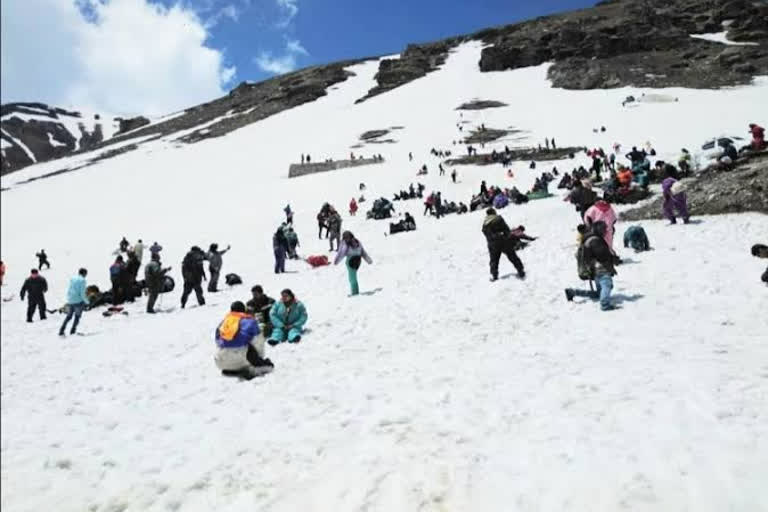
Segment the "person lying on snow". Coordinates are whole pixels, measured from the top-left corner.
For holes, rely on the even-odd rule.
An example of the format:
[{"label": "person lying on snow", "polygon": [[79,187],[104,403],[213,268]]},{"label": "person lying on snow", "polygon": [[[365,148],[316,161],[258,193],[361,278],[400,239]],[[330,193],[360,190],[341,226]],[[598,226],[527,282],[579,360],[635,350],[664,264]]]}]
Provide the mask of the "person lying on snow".
[{"label": "person lying on snow", "polygon": [[225,376],[236,376],[247,380],[271,372],[275,367],[270,360],[265,358],[264,339],[260,332],[257,320],[252,316],[246,313],[246,307],[242,302],[238,301],[231,304],[230,311],[215,331],[215,341],[218,349],[214,357],[215,364]]},{"label": "person lying on snow", "polygon": [[650,250],[650,244],[647,236],[644,230],[641,226],[633,225],[626,229],[623,238],[623,244],[625,248],[631,248],[638,252],[646,251]]},{"label": "person lying on snow", "polygon": [[307,312],[304,305],[296,299],[293,293],[290,289],[284,289],[281,293],[281,301],[275,302],[270,312],[270,317],[273,328],[268,343],[273,346],[286,341],[290,343],[300,343],[303,328],[308,318]]},{"label": "person lying on snow", "polygon": [[[759,258],[768,259],[768,246],[761,244],[755,244],[751,249],[752,255]],[[761,277],[761,281],[768,284],[768,267]]]},{"label": "person lying on snow", "polygon": [[515,250],[519,250],[523,249],[529,245],[525,242],[535,241],[537,238],[525,234],[525,228],[523,225],[519,225],[519,226],[511,230],[510,235],[513,242]]},{"label": "person lying on snow", "polygon": [[609,311],[615,309],[610,299],[611,292],[613,288],[613,277],[616,273],[614,265],[614,256],[604,238],[607,227],[603,221],[598,221],[592,224],[591,230],[585,236],[576,253],[578,275],[580,279],[591,281],[595,281],[597,290],[565,289],[566,299],[570,302],[575,297],[587,297],[600,302],[601,311]]}]

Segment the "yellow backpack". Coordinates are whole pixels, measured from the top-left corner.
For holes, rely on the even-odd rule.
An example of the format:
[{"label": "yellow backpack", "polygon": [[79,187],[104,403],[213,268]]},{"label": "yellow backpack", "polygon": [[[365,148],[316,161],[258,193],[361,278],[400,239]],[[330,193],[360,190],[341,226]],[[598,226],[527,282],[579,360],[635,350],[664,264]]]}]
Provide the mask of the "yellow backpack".
[{"label": "yellow backpack", "polygon": [[219,337],[224,341],[232,341],[235,337],[239,329],[240,320],[247,317],[246,313],[230,312],[221,323],[219,327]]}]

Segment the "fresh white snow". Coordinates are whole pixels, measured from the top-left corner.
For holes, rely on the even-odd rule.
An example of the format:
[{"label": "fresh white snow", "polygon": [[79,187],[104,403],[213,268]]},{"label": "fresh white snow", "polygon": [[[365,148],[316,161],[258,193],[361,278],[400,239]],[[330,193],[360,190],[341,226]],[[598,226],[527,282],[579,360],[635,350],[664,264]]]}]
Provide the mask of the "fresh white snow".
[{"label": "fresh white snow", "polygon": [[742,46],[757,46],[759,43],[749,42],[740,42],[732,41],[727,39],[727,31],[717,32],[719,33],[697,34],[691,34],[690,37],[719,43],[727,45]]},{"label": "fresh white snow", "polygon": [[[553,89],[546,80],[547,66],[494,73],[477,72],[480,44],[460,46],[441,69],[407,85],[355,105],[374,83],[377,61],[350,67],[356,74],[321,98],[221,137],[186,146],[160,139],[78,171],[16,186],[52,163],[39,164],[2,178],[0,241],[8,271],[0,320],[2,348],[1,506],[10,510],[108,511],[483,510],[640,510],[753,511],[768,509],[765,468],[768,461],[768,294],[758,279],[766,264],[750,256],[748,248],[768,235],[768,216],[757,214],[697,217],[698,224],[671,226],[659,221],[642,221],[655,250],[637,255],[619,246],[626,223],[617,224],[617,251],[628,260],[614,281],[619,310],[602,314],[594,303],[566,303],[562,288],[579,285],[574,263],[576,212],[558,196],[501,211],[511,225],[523,224],[537,240],[520,254],[529,276],[489,283],[481,212],[437,220],[420,216],[424,206],[416,200],[394,205],[415,215],[418,231],[385,237],[387,222],[364,220],[374,198],[406,188],[423,162],[431,173],[421,181],[450,200],[467,202],[481,182],[527,189],[544,169],[569,170],[586,158],[540,164],[531,172],[526,161],[513,164],[514,180],[500,167],[458,167],[460,184],[439,175],[430,147],[461,153],[463,146],[451,144],[474,126],[524,128],[532,146],[554,136],[559,146],[655,145],[660,158],[673,159],[681,147],[695,147],[713,133],[745,133],[768,89],[768,80],[722,91],[671,89],[657,91],[680,100],[624,110],[620,101],[634,90],[569,91]],[[160,242],[178,288],[162,298],[162,310],[177,305],[181,286],[180,261],[191,245],[233,244],[222,273],[238,272],[246,285],[208,296],[208,306],[153,316],[143,315],[144,299],[128,307],[129,315],[107,318],[94,311],[82,316],[83,337],[57,338],[61,315],[28,326],[17,294],[37,251],[44,247],[51,258],[49,308],[64,304],[67,282],[81,265],[90,269],[89,281],[106,288],[112,252],[122,236]],[[308,306],[310,330],[300,345],[267,348],[276,372],[245,384],[221,377],[213,364],[213,331],[233,300],[245,300],[256,282],[274,296],[287,286]],[[327,240],[317,240],[315,214],[326,200],[336,205],[375,261],[359,271],[363,295],[350,299],[343,267],[312,268],[289,260],[287,275],[273,275],[271,236],[290,202],[303,255],[328,254]],[[364,131],[400,125],[398,143],[353,150],[358,154],[382,153],[385,163],[288,180],[288,166],[308,152],[315,161],[344,158]],[[459,114],[454,108],[472,98],[504,101],[509,107]],[[357,218],[345,212],[361,181],[368,186]],[[508,261],[501,261],[502,276],[514,272]],[[485,148],[511,146],[513,136]],[[455,126],[461,120],[470,121],[462,135]],[[58,162],[58,168],[76,164],[74,157]]]},{"label": "fresh white snow", "polygon": [[60,142],[55,139],[53,135],[49,132],[47,133],[49,141],[49,142],[53,147],[57,147],[66,146],[66,144]]}]

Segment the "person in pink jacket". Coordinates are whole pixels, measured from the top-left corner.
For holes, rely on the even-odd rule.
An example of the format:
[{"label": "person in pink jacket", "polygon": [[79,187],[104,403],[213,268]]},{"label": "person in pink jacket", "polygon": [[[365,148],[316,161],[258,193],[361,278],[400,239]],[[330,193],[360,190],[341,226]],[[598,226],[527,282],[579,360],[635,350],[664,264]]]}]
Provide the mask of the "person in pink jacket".
[{"label": "person in pink jacket", "polygon": [[615,230],[615,225],[617,218],[616,214],[610,204],[603,200],[599,200],[586,211],[584,219],[587,226],[589,227],[597,221],[603,221],[606,225],[606,229],[603,238],[613,253],[613,238]]}]

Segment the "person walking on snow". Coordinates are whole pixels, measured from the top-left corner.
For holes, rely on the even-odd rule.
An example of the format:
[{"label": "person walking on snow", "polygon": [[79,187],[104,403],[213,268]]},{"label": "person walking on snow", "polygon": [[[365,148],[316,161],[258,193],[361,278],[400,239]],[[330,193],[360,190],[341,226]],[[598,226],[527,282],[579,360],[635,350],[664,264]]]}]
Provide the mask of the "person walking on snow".
[{"label": "person walking on snow", "polygon": [[279,227],[273,236],[273,249],[275,261],[274,273],[285,273],[285,262],[288,249],[288,242],[282,227]]},{"label": "person walking on snow", "polygon": [[118,305],[123,302],[124,288],[124,284],[126,280],[126,267],[122,256],[118,255],[114,263],[109,268],[111,284],[112,284],[112,301],[113,305]]},{"label": "person walking on snow", "polygon": [[676,224],[675,211],[682,217],[685,224],[688,224],[690,220],[687,204],[687,200],[685,192],[681,190],[680,182],[674,179],[671,175],[668,175],[662,182],[663,204],[663,212],[665,216],[672,224]]},{"label": "person walking on snow", "polygon": [[39,311],[40,320],[46,320],[46,304],[44,294],[48,291],[48,287],[46,279],[40,275],[38,270],[33,268],[29,277],[24,282],[20,292],[22,302],[25,298],[25,294],[28,298],[27,316],[26,319],[28,323],[32,323],[35,310],[38,309]]},{"label": "person walking on snow", "polygon": [[584,220],[587,227],[591,227],[591,225],[599,221],[605,222],[606,228],[604,236],[605,241],[613,253],[613,238],[615,231],[615,224],[617,221],[617,217],[615,212],[609,203],[601,199],[599,200],[587,210],[584,216]]},{"label": "person walking on snow", "polygon": [[495,209],[489,207],[486,211],[487,216],[483,223],[482,231],[486,239],[489,253],[491,281],[496,281],[498,277],[499,260],[503,252],[514,266],[520,279],[525,278],[525,273],[523,264],[517,255],[514,248],[515,241],[512,236],[511,230],[503,218],[497,214]]},{"label": "person walking on snow", "polygon": [[183,290],[181,301],[181,309],[185,308],[189,296],[194,289],[199,306],[202,306],[206,304],[203,294],[202,285],[202,281],[206,279],[203,263],[206,259],[206,255],[199,246],[193,246],[185,256],[182,262]]},{"label": "person walking on snow", "polygon": [[298,300],[290,289],[284,289],[281,293],[281,299],[272,306],[270,313],[270,317],[273,328],[268,343],[273,346],[286,341],[290,343],[299,343],[303,332],[303,328],[308,318],[307,312],[305,306]]},{"label": "person walking on snow", "polygon": [[336,241],[336,250],[338,250],[340,243],[342,219],[338,212],[332,208],[326,222],[327,222],[327,229],[329,234],[330,252],[334,251],[334,241]]},{"label": "person walking on snow", "polygon": [[141,263],[143,259],[144,245],[142,239],[138,239],[137,243],[133,245],[133,252],[140,263]]},{"label": "person walking on snow", "polygon": [[293,221],[293,212],[291,209],[290,204],[287,204],[285,208],[283,210],[286,216],[286,224],[291,225],[292,225]]},{"label": "person walking on snow", "polygon": [[38,270],[40,271],[42,270],[44,265],[45,265],[47,269],[50,269],[50,265],[47,254],[43,248],[39,253],[36,253],[36,257],[38,258]]},{"label": "person walking on snow", "polygon": [[163,268],[160,259],[159,253],[151,253],[151,261],[145,266],[145,281],[148,291],[148,298],[146,312],[150,314],[155,314],[154,306],[160,293],[162,293],[166,274],[171,270],[171,267]]},{"label": "person walking on snow", "polygon": [[602,221],[597,221],[592,226],[592,230],[586,235],[580,248],[581,254],[577,253],[577,259],[581,257],[579,264],[584,266],[588,275],[585,279],[595,280],[597,291],[588,290],[566,289],[565,293],[567,301],[572,301],[574,296],[586,297],[599,300],[602,311],[609,311],[616,308],[611,302],[610,297],[613,287],[613,277],[616,273],[613,254],[605,240],[606,224]]},{"label": "person walking on snow", "polygon": [[207,290],[212,293],[217,292],[218,281],[223,264],[222,256],[232,248],[228,245],[226,249],[218,252],[218,244],[212,243],[209,247],[209,251],[207,255],[207,258],[209,262],[209,271],[210,277]]},{"label": "person walking on snow", "polygon": [[270,360],[265,358],[264,339],[260,332],[257,320],[251,315],[247,313],[245,305],[240,301],[236,301],[230,306],[230,311],[217,328],[215,334],[215,339],[217,350],[214,360],[216,365],[225,376],[237,376],[247,380],[271,372],[275,367]]},{"label": "person walking on snow", "polygon": [[347,269],[349,282],[351,291],[351,296],[359,295],[359,285],[357,277],[357,273],[363,259],[369,264],[373,263],[360,241],[356,239],[350,231],[345,231],[342,236],[342,242],[334,261],[334,265],[338,265],[344,258]]},{"label": "person walking on snow", "polygon": [[80,321],[81,316],[89,301],[86,291],[87,287],[86,278],[88,271],[84,268],[80,268],[77,275],[70,280],[67,295],[67,314],[59,331],[59,336],[65,336],[66,327],[71,319],[75,318],[70,331],[70,335],[75,334]]}]

